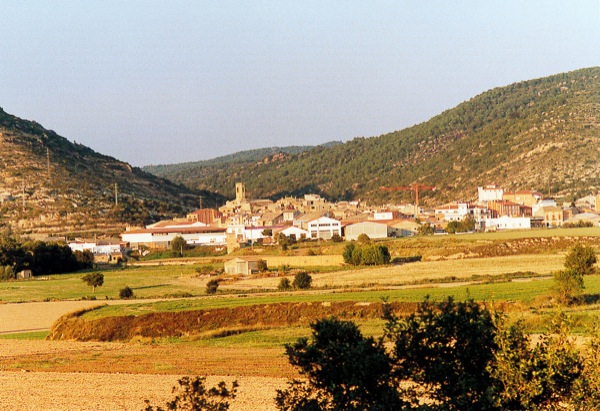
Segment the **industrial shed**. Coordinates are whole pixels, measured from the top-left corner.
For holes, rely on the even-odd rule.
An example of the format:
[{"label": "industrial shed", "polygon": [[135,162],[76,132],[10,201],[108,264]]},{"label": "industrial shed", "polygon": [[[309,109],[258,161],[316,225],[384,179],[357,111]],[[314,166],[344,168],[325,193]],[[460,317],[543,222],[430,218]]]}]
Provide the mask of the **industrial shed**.
[{"label": "industrial shed", "polygon": [[369,238],[374,239],[379,239],[388,237],[391,231],[387,224],[370,221],[364,221],[349,225],[345,227],[345,239],[348,241],[357,240],[360,234],[366,234]]}]

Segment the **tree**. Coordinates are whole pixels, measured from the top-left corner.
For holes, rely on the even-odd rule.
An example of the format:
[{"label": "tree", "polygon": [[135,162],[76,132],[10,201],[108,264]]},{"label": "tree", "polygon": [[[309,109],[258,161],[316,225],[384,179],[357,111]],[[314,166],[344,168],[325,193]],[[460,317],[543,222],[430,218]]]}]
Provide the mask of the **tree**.
[{"label": "tree", "polygon": [[178,255],[183,258],[183,251],[187,249],[188,245],[184,238],[180,236],[177,236],[171,240],[171,249],[174,255]]},{"label": "tree", "polygon": [[345,262],[354,265],[378,265],[387,264],[390,262],[391,258],[388,248],[386,246],[375,244],[356,245],[355,243],[348,243],[345,248],[342,254]]},{"label": "tree", "polygon": [[[433,303],[426,299],[411,316],[400,318],[395,316],[389,305],[384,304],[384,336],[377,341],[362,336],[354,324],[334,319],[320,320],[312,324],[312,339],[302,338],[295,344],[285,346],[290,361],[305,378],[304,382],[292,381],[286,390],[278,391],[276,402],[280,411],[318,411],[367,409],[371,410],[466,411],[547,411],[565,409],[590,411],[600,409],[600,341],[595,337],[586,353],[578,351],[573,339],[569,338],[569,323],[564,316],[556,317],[551,334],[543,334],[535,344],[526,336],[520,323],[507,326],[504,317],[471,300],[457,303],[450,298],[443,302]],[[383,348],[389,341],[394,345],[391,352]]]},{"label": "tree", "polygon": [[459,221],[450,221],[447,225],[445,229],[446,232],[450,234],[455,234],[456,232],[460,232],[461,225]]},{"label": "tree", "polygon": [[361,233],[357,238],[357,242],[361,244],[366,244],[370,243],[370,238],[367,234],[363,233]]},{"label": "tree", "polygon": [[273,232],[271,228],[266,228],[260,233],[264,236],[268,237],[272,236]]},{"label": "tree", "polygon": [[0,280],[8,280],[13,279],[15,278],[15,274],[14,269],[12,266],[0,266]]},{"label": "tree", "polygon": [[554,290],[556,297],[561,304],[570,304],[574,301],[575,297],[581,293],[584,288],[584,280],[582,275],[578,271],[566,269],[567,270],[559,270],[553,274],[554,282]]},{"label": "tree", "polygon": [[[190,411],[225,411],[229,410],[229,404],[228,399],[235,399],[238,384],[235,380],[228,389],[224,381],[219,382],[217,386],[209,389],[205,388],[205,377],[199,377],[191,378],[186,376],[182,378],[178,381],[179,387],[179,392],[174,399],[166,404],[166,408],[150,405],[149,400],[145,400],[146,406],[142,411],[165,411],[169,410]],[[173,394],[178,391],[178,387],[173,387]]]},{"label": "tree", "polygon": [[264,272],[268,270],[267,262],[265,260],[261,259],[257,261],[257,267],[259,272]]},{"label": "tree", "polygon": [[[584,358],[576,348],[574,341],[568,337],[569,326],[566,318],[559,314],[554,323],[554,328],[550,335],[543,335],[534,346],[523,331],[521,324],[517,323],[499,330],[496,340],[498,347],[494,353],[494,360],[488,369],[494,382],[489,389],[495,408],[503,410],[534,410],[581,409],[574,407],[581,401],[579,388],[583,382],[584,368]],[[597,409],[600,402],[597,395],[593,406],[590,410]],[[587,368],[589,373],[596,374],[598,369]],[[585,398],[594,392],[586,392]]]},{"label": "tree", "polygon": [[299,271],[295,276],[292,285],[295,289],[307,289],[311,287],[312,279],[312,278],[308,273],[307,271]]},{"label": "tree", "polygon": [[93,289],[94,294],[96,289],[96,288],[103,285],[104,281],[104,275],[101,273],[96,272],[94,273],[89,273],[83,276],[82,279],[87,285],[92,287]]},{"label": "tree", "polygon": [[564,304],[568,304],[572,303],[575,297],[583,291],[584,287],[584,276],[595,273],[597,268],[594,265],[597,260],[594,250],[590,247],[585,247],[580,244],[576,244],[569,252],[566,256],[564,264],[565,269],[554,273],[554,290],[558,300]]},{"label": "tree", "polygon": [[288,278],[282,278],[279,283],[278,286],[278,290],[283,291],[291,290],[292,286]]},{"label": "tree", "polygon": [[350,264],[354,263],[353,262],[352,257],[354,249],[356,248],[356,244],[353,242],[347,243],[342,254],[345,263]]},{"label": "tree", "polygon": [[275,238],[278,244],[281,246],[282,250],[283,251],[287,251],[288,247],[288,246],[290,243],[290,239],[285,234],[280,232],[280,233],[277,234]]},{"label": "tree", "polygon": [[395,364],[394,374],[399,379],[422,389],[425,393],[407,392],[408,400],[415,401],[419,397],[446,405],[448,410],[475,411],[489,408],[489,401],[486,395],[491,379],[486,369],[492,359],[495,348],[496,327],[493,313],[472,300],[457,303],[451,298],[439,303],[434,303],[427,299],[419,305],[416,312],[405,318],[398,318],[391,311],[388,306],[384,307],[384,316],[387,321],[385,328],[385,335],[394,345],[391,361]]},{"label": "tree", "polygon": [[128,286],[125,286],[127,287],[122,288],[119,293],[119,297],[122,299],[129,299],[133,297],[134,295],[134,293],[132,289]]},{"label": "tree", "polygon": [[596,255],[593,248],[579,244],[576,244],[566,256],[564,265],[567,270],[573,270],[583,276],[593,274],[597,271],[595,265],[597,261]]},{"label": "tree", "polygon": [[435,227],[429,223],[425,222],[419,226],[418,231],[417,231],[419,235],[433,235],[435,232]]},{"label": "tree", "polygon": [[338,233],[334,233],[331,238],[332,242],[337,243],[342,242],[343,240],[343,239]]},{"label": "tree", "polygon": [[74,252],[74,254],[78,265],[78,269],[93,268],[94,264],[94,258],[93,254],[90,250],[80,251],[78,250]]},{"label": "tree", "polygon": [[211,279],[213,280],[208,281],[206,285],[206,293],[210,295],[215,295],[219,286],[219,280],[215,279]]},{"label": "tree", "polygon": [[277,390],[276,402],[278,409],[284,411],[335,410],[391,410],[400,409],[401,402],[392,375],[392,369],[384,347],[381,342],[377,342],[371,337],[365,338],[354,323],[332,319],[323,319],[311,324],[312,336],[310,341],[306,338],[301,338],[294,344],[286,346],[286,353],[291,364],[299,369],[300,374],[307,378],[307,382],[292,381],[286,390]]}]

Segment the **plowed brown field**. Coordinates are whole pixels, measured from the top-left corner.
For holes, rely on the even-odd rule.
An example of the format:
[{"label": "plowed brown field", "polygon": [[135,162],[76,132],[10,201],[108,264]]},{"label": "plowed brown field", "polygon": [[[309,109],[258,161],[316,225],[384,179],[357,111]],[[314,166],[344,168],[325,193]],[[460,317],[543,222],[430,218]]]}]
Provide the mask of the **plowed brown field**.
[{"label": "plowed brown field", "polygon": [[[283,354],[283,349],[256,348],[244,349],[205,347],[192,344],[108,343],[61,341],[19,340],[0,340],[0,410],[142,410],[146,398],[154,405],[164,406],[166,401],[174,398],[171,389],[182,375],[208,376],[207,385],[212,386],[222,379],[228,382],[237,380],[239,384],[238,397],[231,402],[231,411],[270,411],[275,409],[273,400],[277,388],[283,388],[287,379],[296,376]],[[65,303],[0,304],[0,332],[47,329],[58,316],[78,308]]]},{"label": "plowed brown field", "polygon": [[176,345],[161,345],[40,341],[0,340],[0,410],[142,410],[146,398],[153,404],[164,406],[165,402],[173,397],[171,390],[181,375],[208,375],[207,385],[212,386],[221,380],[228,382],[237,380],[240,385],[237,398],[231,402],[231,411],[260,410],[268,411],[275,410],[273,400],[277,388],[284,388],[287,378],[295,375],[283,357],[281,350],[262,349],[250,350],[240,350],[217,348],[198,348]]}]

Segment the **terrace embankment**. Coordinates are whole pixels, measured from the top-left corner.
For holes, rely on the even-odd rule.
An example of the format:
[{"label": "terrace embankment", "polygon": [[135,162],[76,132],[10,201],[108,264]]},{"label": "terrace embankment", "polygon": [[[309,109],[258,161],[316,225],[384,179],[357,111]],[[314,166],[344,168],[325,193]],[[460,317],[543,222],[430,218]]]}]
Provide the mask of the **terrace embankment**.
[{"label": "terrace embankment", "polygon": [[[173,312],[161,312],[132,316],[118,316],[87,320],[84,314],[89,310],[84,310],[61,317],[53,326],[48,338],[55,340],[101,341],[128,341],[135,337],[151,338],[193,336],[223,336],[252,330],[308,324],[316,319],[333,316],[344,319],[373,319],[382,317],[382,303],[332,302],[315,302],[311,303],[288,303],[264,304],[227,308]],[[392,303],[392,309],[399,314],[413,312],[416,307],[416,303]]]}]

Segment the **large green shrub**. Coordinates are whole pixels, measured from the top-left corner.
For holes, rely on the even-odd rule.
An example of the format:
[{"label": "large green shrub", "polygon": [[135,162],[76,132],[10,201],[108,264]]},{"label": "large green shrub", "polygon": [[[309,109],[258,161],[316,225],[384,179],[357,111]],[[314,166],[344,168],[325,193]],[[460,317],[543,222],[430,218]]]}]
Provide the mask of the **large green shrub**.
[{"label": "large green shrub", "polygon": [[311,323],[312,338],[301,338],[294,344],[286,345],[286,353],[291,364],[297,368],[304,380],[289,383],[288,388],[277,392],[276,403],[279,411],[358,410],[399,411],[549,411],[562,409],[590,411],[600,409],[600,342],[594,338],[588,350],[579,350],[569,334],[568,322],[564,316],[557,318],[554,328],[533,342],[526,336],[520,323],[507,325],[503,316],[473,301],[456,302],[450,298],[437,304],[425,299],[413,315],[397,318],[388,305],[384,305],[384,336],[377,340],[363,337],[354,323],[328,318]]},{"label": "large green shrub", "polygon": [[345,248],[342,254],[345,263],[355,265],[381,265],[389,263],[391,258],[387,247],[379,244],[370,244],[358,245],[354,243],[348,243]]}]

